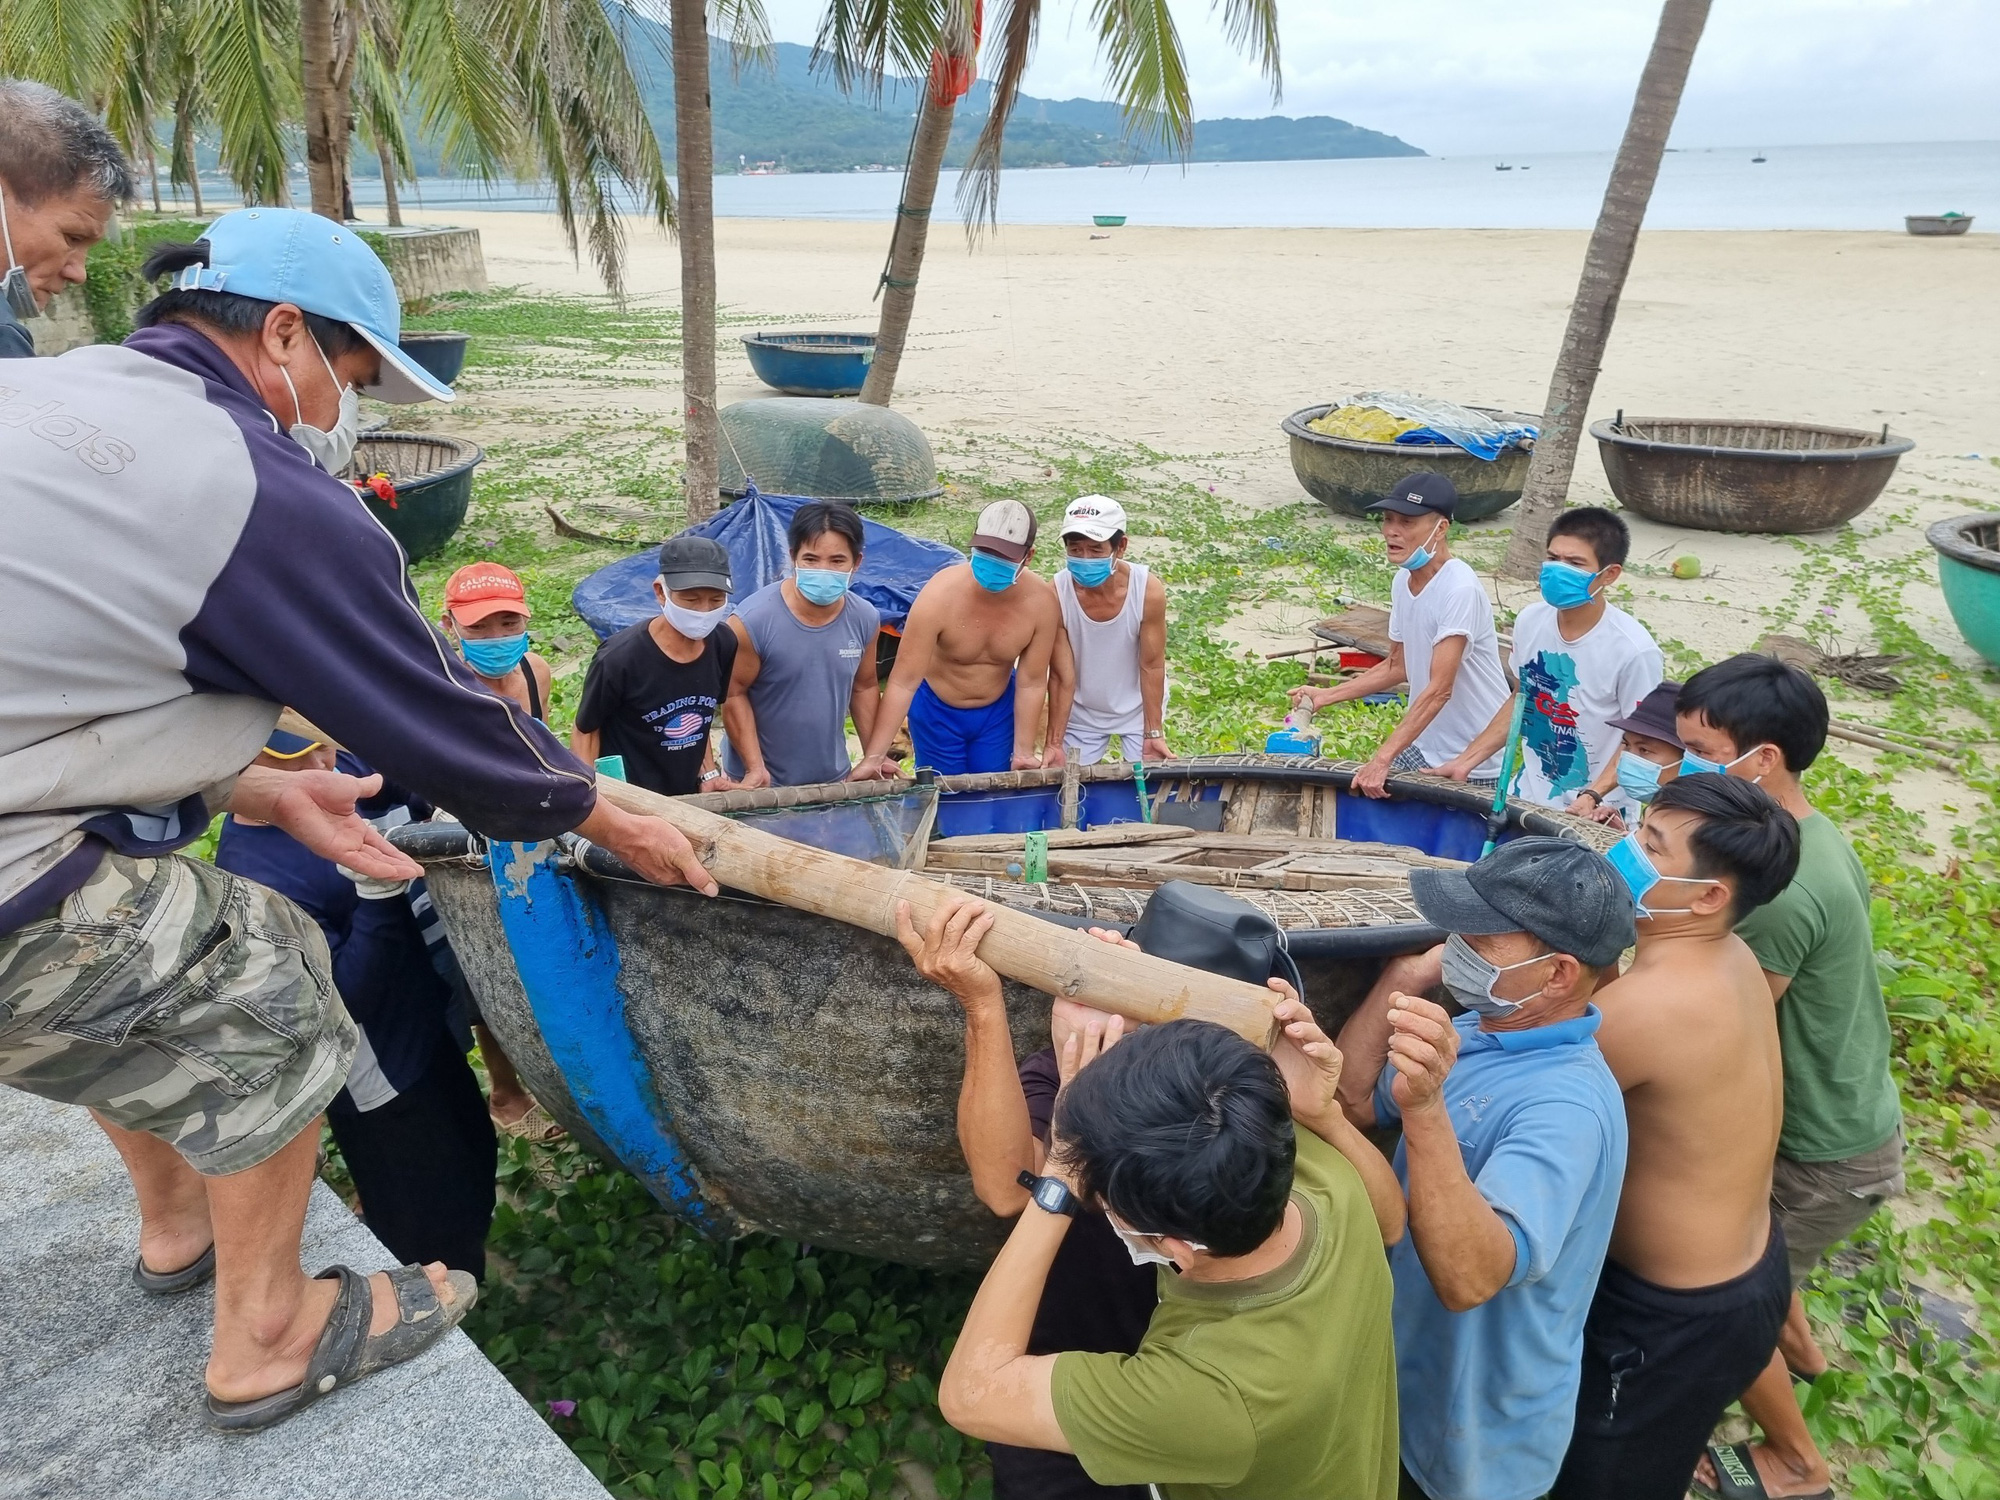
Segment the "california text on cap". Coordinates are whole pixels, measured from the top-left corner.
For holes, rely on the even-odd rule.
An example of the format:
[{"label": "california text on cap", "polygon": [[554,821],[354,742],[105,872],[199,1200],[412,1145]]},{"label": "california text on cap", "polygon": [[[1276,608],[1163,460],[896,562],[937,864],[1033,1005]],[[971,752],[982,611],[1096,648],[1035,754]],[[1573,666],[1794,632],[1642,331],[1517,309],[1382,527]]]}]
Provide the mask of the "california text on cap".
[{"label": "california text on cap", "polygon": [[1607,720],[1610,727],[1663,741],[1677,748],[1686,749],[1678,735],[1676,724],[1676,710],[1681,684],[1667,680],[1649,692],[1629,716]]},{"label": "california text on cap", "polygon": [[526,599],[524,586],[516,573],[502,565],[489,561],[462,566],[448,580],[445,593],[446,604],[456,623],[462,627],[475,624],[493,614],[510,611],[531,618],[532,611]]},{"label": "california text on cap", "polygon": [[668,539],[659,549],[659,575],[669,590],[714,588],[729,592],[733,591],[730,556],[721,543],[709,537],[682,535]]},{"label": "california text on cap", "polygon": [[1464,869],[1418,869],[1410,871],[1411,894],[1424,918],[1449,932],[1464,935],[1492,935],[1525,931],[1552,948],[1593,966],[1609,964],[1636,941],[1634,906],[1628,887],[1603,854],[1564,838],[1538,836],[1515,839]]},{"label": "california text on cap", "polygon": [[1435,514],[1450,517],[1454,515],[1458,499],[1456,488],[1448,478],[1436,473],[1425,471],[1409,475],[1398,481],[1390,494],[1366,507],[1370,511],[1391,511],[1405,515]]},{"label": "california text on cap", "polygon": [[1032,512],[1021,501],[1001,500],[988,505],[980,514],[971,542],[973,548],[991,553],[1011,562],[1020,563],[1025,560],[1035,541],[1037,524]]},{"label": "california text on cap", "polygon": [[1119,502],[1100,495],[1085,495],[1071,502],[1064,512],[1060,534],[1064,536],[1079,535],[1094,541],[1107,541],[1127,528],[1126,513]]}]

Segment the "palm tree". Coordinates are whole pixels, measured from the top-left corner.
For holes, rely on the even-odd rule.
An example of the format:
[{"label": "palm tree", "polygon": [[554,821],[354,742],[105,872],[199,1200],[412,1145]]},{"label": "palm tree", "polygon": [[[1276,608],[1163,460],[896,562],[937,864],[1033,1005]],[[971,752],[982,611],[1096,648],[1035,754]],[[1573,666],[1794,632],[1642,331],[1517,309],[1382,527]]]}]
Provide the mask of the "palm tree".
[{"label": "palm tree", "polygon": [[[930,214],[957,97],[962,96],[978,46],[977,0],[831,0],[815,46],[843,82],[861,74],[879,86],[888,67],[927,78],[882,286],[883,305],[875,356],[860,400],[885,405],[891,400],[913,306]],[[1194,127],[1185,55],[1167,0],[1089,0],[1089,12],[1130,139],[1167,148],[1186,158]],[[1002,0],[990,110],[959,184],[958,199],[971,231],[996,221],[1004,136],[1034,51],[1043,0]],[[1232,44],[1254,56],[1278,100],[1281,86],[1276,0],[1219,0],[1226,31]]]},{"label": "palm tree", "polygon": [[1533,578],[1542,562],[1546,529],[1565,505],[1580,438],[1638,236],[1693,57],[1710,9],[1710,0],[1665,0],[1656,34],[1586,254],[1584,266],[1549,390],[1518,516],[1500,571],[1515,578]]}]

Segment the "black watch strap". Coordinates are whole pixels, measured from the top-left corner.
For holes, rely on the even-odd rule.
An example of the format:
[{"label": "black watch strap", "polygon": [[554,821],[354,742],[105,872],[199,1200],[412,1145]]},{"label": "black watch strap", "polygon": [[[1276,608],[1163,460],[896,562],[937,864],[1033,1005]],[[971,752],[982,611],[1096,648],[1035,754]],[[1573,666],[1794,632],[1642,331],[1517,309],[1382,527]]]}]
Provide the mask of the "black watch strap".
[{"label": "black watch strap", "polygon": [[1017,1182],[1028,1190],[1035,1204],[1046,1211],[1076,1218],[1081,1208],[1066,1185],[1056,1178],[1037,1175],[1025,1169],[1018,1174]]}]

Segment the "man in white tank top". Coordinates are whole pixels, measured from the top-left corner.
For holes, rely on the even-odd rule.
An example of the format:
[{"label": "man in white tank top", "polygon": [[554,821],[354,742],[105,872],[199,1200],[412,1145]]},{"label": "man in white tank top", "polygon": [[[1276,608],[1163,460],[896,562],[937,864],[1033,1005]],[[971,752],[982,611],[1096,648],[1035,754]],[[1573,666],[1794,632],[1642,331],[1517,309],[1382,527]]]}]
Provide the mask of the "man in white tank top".
[{"label": "man in white tank top", "polygon": [[1078,498],[1067,508],[1061,528],[1067,566],[1054,581],[1063,621],[1052,664],[1047,765],[1062,763],[1055,750],[1085,766],[1103,759],[1115,734],[1125,759],[1165,760],[1171,753],[1164,737],[1166,617],[1165,585],[1143,565],[1127,560],[1126,514],[1118,502],[1096,494]]}]

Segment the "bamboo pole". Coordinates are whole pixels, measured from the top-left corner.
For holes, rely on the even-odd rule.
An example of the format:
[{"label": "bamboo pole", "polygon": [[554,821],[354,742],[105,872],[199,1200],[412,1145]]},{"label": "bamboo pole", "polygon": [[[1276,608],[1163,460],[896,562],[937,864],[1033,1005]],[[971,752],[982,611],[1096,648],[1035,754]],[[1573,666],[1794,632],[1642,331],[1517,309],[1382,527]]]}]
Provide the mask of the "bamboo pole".
[{"label": "bamboo pole", "polygon": [[1888,739],[1877,733],[1851,727],[1839,722],[1829,723],[1828,734],[1832,737],[1882,751],[1907,755],[1914,759],[1928,761],[1938,769],[1949,771],[1961,770],[1960,763],[1932,752]]},{"label": "bamboo pole", "polygon": [[[1040,990],[1145,1024],[1188,1017],[1216,1022],[1263,1047],[1272,1043],[1274,992],[1101,941],[1010,908],[989,904],[994,923],[978,952],[1000,974]],[[915,872],[893,870],[782,839],[630,784],[599,777],[598,793],[628,812],[659,817],[687,835],[703,865],[723,884],[890,937],[895,934],[898,901],[907,901],[920,932],[949,887]]]}]

